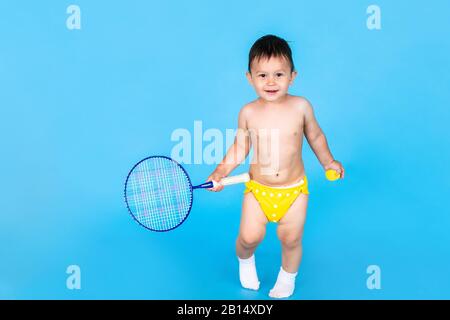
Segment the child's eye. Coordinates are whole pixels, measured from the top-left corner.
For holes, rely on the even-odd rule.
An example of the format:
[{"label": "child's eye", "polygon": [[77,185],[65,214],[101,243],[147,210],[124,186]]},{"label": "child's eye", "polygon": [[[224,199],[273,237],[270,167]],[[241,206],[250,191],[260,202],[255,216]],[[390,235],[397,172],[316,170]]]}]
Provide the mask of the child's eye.
[{"label": "child's eye", "polygon": [[282,73],[277,73],[276,75],[277,77],[281,77],[285,75]]},{"label": "child's eye", "polygon": [[265,78],[266,75],[264,74],[260,74],[259,77]]}]

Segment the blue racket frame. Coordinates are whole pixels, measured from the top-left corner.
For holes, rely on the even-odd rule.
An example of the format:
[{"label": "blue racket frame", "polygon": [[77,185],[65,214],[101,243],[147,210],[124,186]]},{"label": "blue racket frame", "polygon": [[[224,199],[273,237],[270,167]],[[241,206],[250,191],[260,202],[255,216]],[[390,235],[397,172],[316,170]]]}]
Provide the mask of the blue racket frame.
[{"label": "blue racket frame", "polygon": [[[127,208],[129,213],[136,222],[143,227],[148,230],[158,232],[167,232],[175,229],[184,223],[190,214],[192,208],[193,202],[193,189],[205,189],[213,187],[213,182],[211,181],[199,185],[193,186],[192,182],[187,172],[182,165],[173,159],[169,157],[160,155],[156,155],[154,156],[146,157],[135,164],[129,172],[125,181],[124,190],[124,197]],[[153,158],[163,158],[171,161],[183,170],[184,173],[187,178],[190,189],[190,198],[189,209],[186,215],[182,221],[174,227],[164,230],[159,230],[150,228],[139,221],[135,216],[129,205],[127,197],[127,186],[129,178],[133,171],[139,164]]]}]

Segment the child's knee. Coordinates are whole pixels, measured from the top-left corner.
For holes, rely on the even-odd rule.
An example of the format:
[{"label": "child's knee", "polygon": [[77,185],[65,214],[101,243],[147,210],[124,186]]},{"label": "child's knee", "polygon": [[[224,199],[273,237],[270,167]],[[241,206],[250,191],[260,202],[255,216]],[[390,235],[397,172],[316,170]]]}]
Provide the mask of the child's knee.
[{"label": "child's knee", "polygon": [[248,248],[252,248],[256,246],[261,242],[264,237],[264,234],[260,232],[261,233],[255,233],[247,232],[245,233],[241,232],[238,237],[238,241],[243,247]]},{"label": "child's knee", "polygon": [[300,234],[296,233],[282,233],[278,235],[280,241],[283,246],[287,248],[295,248],[302,245],[301,244],[302,238]]}]

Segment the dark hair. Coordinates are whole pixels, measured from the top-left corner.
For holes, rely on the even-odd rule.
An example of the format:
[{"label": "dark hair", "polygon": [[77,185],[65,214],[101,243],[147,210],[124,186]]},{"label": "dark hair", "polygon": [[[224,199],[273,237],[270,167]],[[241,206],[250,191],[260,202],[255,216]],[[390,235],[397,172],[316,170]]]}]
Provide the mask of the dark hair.
[{"label": "dark hair", "polygon": [[248,71],[251,72],[251,64],[255,59],[260,60],[258,59],[265,58],[269,59],[272,57],[284,57],[290,62],[291,66],[291,72],[295,71],[291,50],[286,40],[283,39],[274,35],[265,35],[257,40],[253,45],[250,50],[249,55],[248,67]]}]

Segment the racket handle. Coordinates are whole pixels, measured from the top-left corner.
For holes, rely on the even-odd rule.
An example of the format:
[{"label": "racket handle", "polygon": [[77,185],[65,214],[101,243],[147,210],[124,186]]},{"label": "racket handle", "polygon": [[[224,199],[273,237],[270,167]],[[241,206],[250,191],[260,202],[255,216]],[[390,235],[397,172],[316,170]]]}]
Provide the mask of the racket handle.
[{"label": "racket handle", "polygon": [[[222,178],[219,183],[225,186],[225,185],[229,185],[247,182],[247,181],[251,180],[248,173],[238,175],[229,177]],[[204,188],[212,188],[217,186],[219,184],[215,181],[211,181],[207,182],[197,186],[193,186],[193,189]]]},{"label": "racket handle", "polygon": [[[248,173],[244,173],[242,174],[223,178],[220,180],[220,184],[225,185],[223,186],[247,182],[250,180],[249,174]],[[217,182],[213,181],[215,187],[217,184]]]}]

